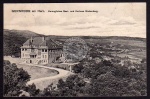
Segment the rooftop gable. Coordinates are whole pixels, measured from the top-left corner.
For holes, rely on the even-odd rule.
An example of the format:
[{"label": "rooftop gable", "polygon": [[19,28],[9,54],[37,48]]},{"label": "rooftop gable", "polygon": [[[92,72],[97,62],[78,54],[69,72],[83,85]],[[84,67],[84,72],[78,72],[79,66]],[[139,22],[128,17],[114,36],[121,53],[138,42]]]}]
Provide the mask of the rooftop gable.
[{"label": "rooftop gable", "polygon": [[60,48],[62,47],[58,45],[60,44],[58,44],[49,38],[44,37],[46,38],[44,40],[43,37],[34,37],[32,42],[31,43],[31,39],[29,39],[22,45],[25,46],[23,45],[28,45],[32,44],[34,46],[38,47],[43,46],[47,46],[49,50],[50,49]]}]

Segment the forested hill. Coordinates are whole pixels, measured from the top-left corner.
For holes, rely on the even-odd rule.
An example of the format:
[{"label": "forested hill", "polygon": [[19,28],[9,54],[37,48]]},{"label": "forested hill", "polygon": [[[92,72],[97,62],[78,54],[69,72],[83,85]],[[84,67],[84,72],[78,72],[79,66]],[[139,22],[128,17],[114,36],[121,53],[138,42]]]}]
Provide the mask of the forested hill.
[{"label": "forested hill", "polygon": [[4,29],[4,37],[5,35],[10,36],[14,36],[21,37],[21,36],[26,38],[30,38],[32,36],[42,36],[42,35],[31,31],[25,30],[12,30]]},{"label": "forested hill", "polygon": [[20,48],[24,42],[32,36],[41,36],[41,35],[30,31],[22,30],[4,30],[3,33],[3,45],[4,53],[2,54],[7,55],[17,55],[15,54],[19,55],[20,53]]}]

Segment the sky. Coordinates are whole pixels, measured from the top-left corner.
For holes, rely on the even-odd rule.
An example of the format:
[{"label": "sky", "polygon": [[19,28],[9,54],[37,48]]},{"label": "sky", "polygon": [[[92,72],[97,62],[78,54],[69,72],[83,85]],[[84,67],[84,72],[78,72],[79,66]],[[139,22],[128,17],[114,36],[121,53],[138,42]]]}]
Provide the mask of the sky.
[{"label": "sky", "polygon": [[[31,4],[27,3],[29,4],[4,4],[4,29],[26,30],[29,30],[40,34],[51,35],[55,35],[74,36],[120,36],[139,37],[146,38],[146,3],[56,3],[44,3],[40,4],[40,3]],[[98,13],[94,12],[55,12],[57,13],[52,12],[48,12],[48,10],[51,11],[59,10],[60,11],[66,10],[71,11],[75,10],[80,11],[90,10],[91,11],[98,11]],[[43,10],[46,12],[12,12],[12,10],[31,10],[29,11],[36,10]]]}]

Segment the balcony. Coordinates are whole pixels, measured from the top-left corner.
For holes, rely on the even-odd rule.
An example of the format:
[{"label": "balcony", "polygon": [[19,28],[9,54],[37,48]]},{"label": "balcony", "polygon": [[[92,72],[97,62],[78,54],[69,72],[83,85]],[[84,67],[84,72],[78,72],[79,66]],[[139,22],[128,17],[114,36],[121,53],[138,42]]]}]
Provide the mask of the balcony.
[{"label": "balcony", "polygon": [[31,52],[30,54],[30,58],[36,58],[37,54],[35,52]]}]

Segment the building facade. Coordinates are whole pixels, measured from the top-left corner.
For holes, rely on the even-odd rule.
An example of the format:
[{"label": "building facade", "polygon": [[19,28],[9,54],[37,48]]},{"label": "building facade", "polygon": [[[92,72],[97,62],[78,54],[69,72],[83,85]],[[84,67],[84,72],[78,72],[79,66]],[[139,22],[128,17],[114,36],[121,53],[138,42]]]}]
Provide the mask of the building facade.
[{"label": "building facade", "polygon": [[23,45],[22,47],[21,45],[21,58],[24,63],[39,64],[46,64],[56,62],[61,56],[62,58],[63,53],[62,55],[62,46],[61,46],[57,43],[50,39],[45,37],[36,37],[32,38],[32,36],[30,40],[29,38]]}]

